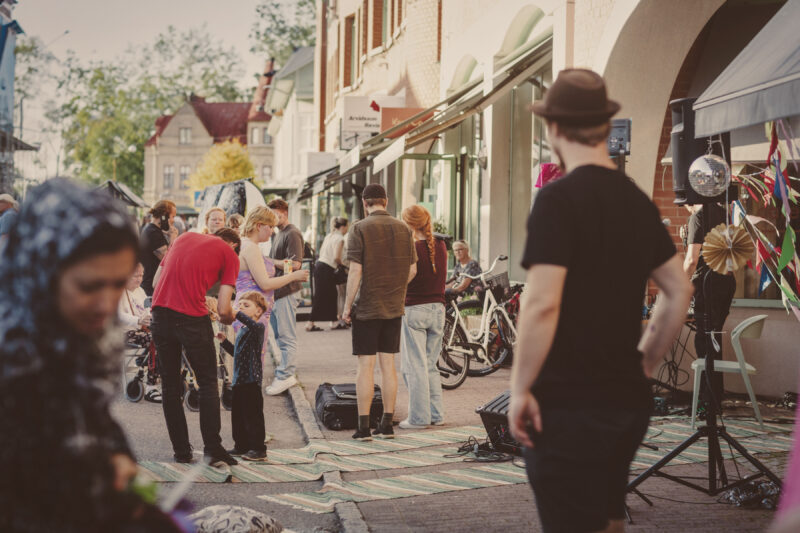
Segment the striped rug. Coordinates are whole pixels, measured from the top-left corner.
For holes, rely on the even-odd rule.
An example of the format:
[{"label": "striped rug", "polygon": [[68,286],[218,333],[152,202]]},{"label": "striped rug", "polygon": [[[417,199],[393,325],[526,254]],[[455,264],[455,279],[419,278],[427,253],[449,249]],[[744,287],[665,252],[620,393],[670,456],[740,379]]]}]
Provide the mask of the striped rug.
[{"label": "striped rug", "polygon": [[[319,454],[313,463],[279,464],[272,464],[272,452],[270,452],[270,462],[259,463],[240,461],[239,464],[230,468],[233,482],[265,483],[311,481],[320,479],[324,473],[333,471],[350,472],[369,470],[382,470],[429,466],[463,461],[463,457],[445,457],[454,452],[452,444],[445,447],[432,447],[394,452],[343,456],[328,454]],[[180,481],[192,467],[192,465],[162,462],[140,461],[139,476],[146,481],[169,482]],[[226,476],[212,467],[205,467],[195,481],[217,483],[226,481]]]},{"label": "striped rug", "polygon": [[262,499],[286,505],[302,510],[315,513],[328,513],[333,511],[335,504],[346,502],[360,502],[400,498],[523,483],[528,482],[525,470],[510,463],[495,464],[438,472],[347,482],[326,483],[319,491],[258,496]]}]

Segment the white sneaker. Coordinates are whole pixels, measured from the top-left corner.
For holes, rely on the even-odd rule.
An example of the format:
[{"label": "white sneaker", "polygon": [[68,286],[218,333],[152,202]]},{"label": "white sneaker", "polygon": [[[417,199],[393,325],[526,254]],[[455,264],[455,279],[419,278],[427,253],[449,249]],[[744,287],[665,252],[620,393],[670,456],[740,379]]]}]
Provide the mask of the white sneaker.
[{"label": "white sneaker", "polygon": [[291,387],[297,384],[297,380],[295,376],[291,376],[287,378],[282,380],[278,379],[273,380],[271,384],[265,388],[265,393],[268,395],[277,395],[287,390]]},{"label": "white sneaker", "polygon": [[427,425],[422,425],[414,424],[410,423],[408,419],[405,419],[399,423],[398,427],[402,429],[424,429],[428,427]]},{"label": "white sneaker", "polygon": [[439,420],[441,421],[434,422],[433,421],[431,425],[436,426],[441,426],[445,425],[445,424],[444,420]]}]

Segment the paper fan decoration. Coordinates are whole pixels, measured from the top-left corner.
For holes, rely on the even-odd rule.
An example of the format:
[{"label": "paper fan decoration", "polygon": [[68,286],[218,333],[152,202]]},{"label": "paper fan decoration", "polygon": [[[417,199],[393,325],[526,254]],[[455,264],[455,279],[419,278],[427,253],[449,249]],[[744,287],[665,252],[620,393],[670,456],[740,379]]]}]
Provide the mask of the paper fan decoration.
[{"label": "paper fan decoration", "polygon": [[751,239],[746,230],[742,227],[727,226],[723,223],[714,228],[707,234],[702,247],[702,255],[706,264],[715,272],[722,274],[735,271],[743,267],[753,256],[755,249]]}]

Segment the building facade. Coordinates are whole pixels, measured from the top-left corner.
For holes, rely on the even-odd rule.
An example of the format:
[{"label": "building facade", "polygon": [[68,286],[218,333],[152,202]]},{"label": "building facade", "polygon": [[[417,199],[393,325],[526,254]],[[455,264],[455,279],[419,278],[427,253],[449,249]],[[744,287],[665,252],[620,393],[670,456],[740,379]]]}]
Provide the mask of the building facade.
[{"label": "building facade", "polygon": [[264,73],[261,77],[252,102],[206,102],[204,98],[194,95],[172,115],[163,115],[156,120],[154,135],[145,143],[144,164],[145,170],[143,199],[151,205],[161,199],[171,199],[181,208],[194,208],[194,193],[188,183],[189,176],[196,170],[209,148],[216,143],[235,140],[246,146],[255,171],[254,178],[264,181],[272,180],[273,154],[272,138],[268,132],[271,116],[263,110],[273,74],[272,63],[268,62]]},{"label": "building facade", "polygon": [[[411,203],[422,203],[431,211],[440,228],[458,238],[466,239],[484,268],[499,254],[509,255],[509,277],[521,282],[524,274],[519,264],[525,237],[525,223],[537,190],[534,186],[541,164],[552,160],[542,121],[529,112],[531,102],[542,99],[559,70],[571,67],[591,68],[606,77],[610,95],[623,105],[617,118],[630,118],[633,130],[625,170],[658,206],[680,252],[684,251],[679,232],[689,213],[673,204],[670,135],[672,124],[669,101],[701,94],[782,6],[785,0],[750,2],[735,0],[527,0],[346,1],[318,2],[318,44],[315,90],[320,149],[336,154],[340,167],[308,190],[319,199],[331,191],[378,180],[395,196],[389,207],[395,214]],[[775,396],[797,389],[798,362],[792,355],[800,339],[796,319],[783,310],[777,288],[759,292],[753,269],[737,272],[737,296],[726,328],[728,332],[743,318],[764,312],[769,317],[763,338],[746,349],[748,359],[761,373],[752,379],[757,393]],[[391,142],[386,123],[376,130],[357,131],[357,120],[367,121],[370,115],[347,96],[405,96],[405,102],[382,104],[371,98],[366,104],[386,108],[394,105],[420,109],[421,125],[413,125],[398,142]],[[747,174],[762,168],[768,152],[763,124],[730,132],[734,173]],[[779,213],[743,194],[741,199],[751,213],[774,221]],[[744,388],[735,375],[725,385],[735,392]],[[419,86],[436,75],[434,95]],[[726,359],[733,353],[727,340]]]}]

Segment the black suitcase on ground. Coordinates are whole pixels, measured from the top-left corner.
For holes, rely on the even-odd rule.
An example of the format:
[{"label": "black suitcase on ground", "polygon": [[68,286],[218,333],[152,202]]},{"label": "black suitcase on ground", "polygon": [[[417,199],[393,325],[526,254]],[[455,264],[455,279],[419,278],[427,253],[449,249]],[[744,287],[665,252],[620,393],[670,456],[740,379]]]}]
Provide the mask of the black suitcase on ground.
[{"label": "black suitcase on ground", "polygon": [[[336,430],[356,429],[358,425],[358,415],[355,384],[351,383],[343,384],[337,384],[323,383],[317,388],[315,400],[317,417],[327,429]],[[374,428],[378,426],[383,410],[381,391],[379,387],[375,384],[370,416],[370,427]]]}]

